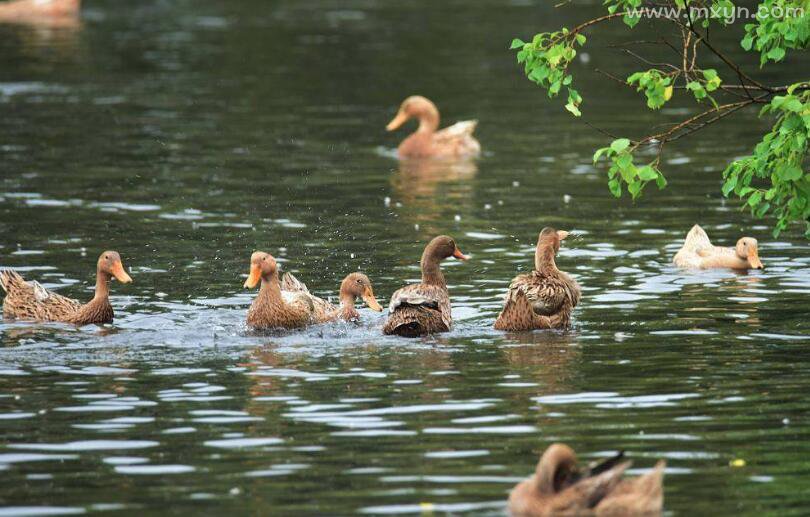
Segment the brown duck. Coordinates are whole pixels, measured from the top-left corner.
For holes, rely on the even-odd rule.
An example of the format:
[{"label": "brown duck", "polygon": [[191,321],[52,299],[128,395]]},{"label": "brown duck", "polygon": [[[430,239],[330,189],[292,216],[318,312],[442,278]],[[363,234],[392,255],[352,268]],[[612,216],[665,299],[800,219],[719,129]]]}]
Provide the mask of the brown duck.
[{"label": "brown duck", "polygon": [[261,282],[260,291],[248,311],[247,318],[247,325],[256,329],[270,329],[274,328],[293,329],[305,327],[315,322],[315,308],[311,294],[298,292],[283,294],[280,286],[278,266],[276,260],[268,253],[257,251],[252,254],[249,275],[244,284],[244,288],[253,288]]},{"label": "brown duck", "polygon": [[622,480],[622,475],[632,462],[624,460],[622,453],[587,468],[579,469],[576,464],[576,457],[573,450],[564,444],[555,443],[546,450],[540,459],[534,475],[518,484],[510,494],[508,508],[511,515],[525,517],[580,516],[606,517],[611,516],[645,516],[660,515],[663,507],[663,492],[662,483],[666,463],[661,459],[650,472],[640,477]]},{"label": "brown duck", "polygon": [[453,239],[448,236],[437,236],[426,246],[421,259],[422,283],[409,285],[398,290],[393,294],[389,306],[389,317],[383,328],[383,332],[388,335],[395,334],[408,337],[412,337],[449,331],[452,327],[451,306],[446,283],[440,267],[440,262],[446,258],[453,257],[463,260],[469,259],[459,249]]},{"label": "brown duck", "polygon": [[282,279],[281,287],[283,295],[303,294],[310,298],[314,307],[314,319],[318,324],[338,320],[357,322],[361,317],[355,306],[356,299],[361,297],[373,311],[381,312],[383,309],[376,300],[370,280],[366,275],[357,272],[349,274],[342,282],[339,296],[341,306],[337,307],[329,302],[311,294],[306,286],[290,273],[285,273]]},{"label": "brown duck", "polygon": [[564,328],[569,326],[571,313],[580,298],[580,287],[571,277],[557,268],[555,258],[561,243],[569,234],[565,231],[557,231],[551,228],[544,228],[539,235],[535,255],[535,270],[530,273],[519,275],[512,280],[507,293],[504,306],[494,325],[494,329],[515,331],[522,330]]},{"label": "brown duck", "polygon": [[471,158],[480,155],[480,143],[472,136],[477,124],[475,120],[459,122],[446,128],[439,130],[439,113],[434,103],[422,96],[411,96],[403,101],[396,116],[386,127],[387,131],[396,130],[411,118],[417,118],[419,122],[418,129],[404,140],[398,147],[398,157],[403,158],[437,158],[444,159]]},{"label": "brown duck", "polygon": [[0,272],[0,286],[7,292],[3,304],[3,313],[4,317],[29,320],[73,323],[78,325],[108,323],[113,321],[114,315],[113,309],[109,301],[109,283],[113,277],[123,283],[128,283],[133,280],[125,271],[119,253],[114,251],[104,251],[97,260],[97,269],[95,294],[92,300],[85,304],[73,299],[51,292],[35,281],[27,282],[17,273],[11,269]]}]

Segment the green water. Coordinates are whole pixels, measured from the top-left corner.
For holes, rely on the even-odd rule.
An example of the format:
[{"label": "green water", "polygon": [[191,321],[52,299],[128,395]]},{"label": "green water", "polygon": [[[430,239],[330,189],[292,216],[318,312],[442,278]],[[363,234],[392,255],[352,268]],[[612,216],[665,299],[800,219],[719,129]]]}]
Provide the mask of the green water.
[{"label": "green water", "polygon": [[[798,232],[770,238],[770,221],[757,221],[719,194],[720,172],[731,157],[747,153],[765,127],[751,112],[666,150],[669,188],[634,203],[609,197],[602,170],[590,166],[591,152],[608,138],[573,119],[524,79],[506,48],[511,38],[580,22],[599,8],[578,3],[556,11],[545,2],[397,2],[367,1],[122,2],[89,0],[75,29],[0,25],[0,263],[71,297],[90,298],[95,258],[103,248],[120,251],[135,283],[113,286],[114,326],[81,328],[0,322],[0,515],[21,513],[20,507],[121,515],[174,513],[239,514],[465,513],[502,515],[508,490],[532,470],[540,451],[557,440],[571,444],[585,460],[624,449],[640,472],[666,457],[665,508],[673,515],[807,515],[810,499],[807,343],[810,266],[807,243]],[[333,294],[344,275],[357,269],[368,273],[381,300],[418,275],[418,259],[425,242],[438,233],[452,234],[471,261],[445,263],[457,327],[449,334],[420,341],[381,337],[382,316],[363,309],[363,327],[326,326],[283,336],[251,336],[242,323],[253,294],[241,288],[253,249],[269,251],[320,295]],[[532,266],[532,243],[546,224],[573,231],[557,262],[584,286],[571,333],[499,333],[490,329],[509,279]],[[473,167],[402,166],[392,156],[404,134],[383,131],[401,100],[417,92],[437,102],[445,123],[477,117],[484,156]],[[586,118],[594,124],[633,137],[694,112],[690,104],[676,102],[660,114],[643,113],[638,96],[604,83],[593,66],[624,73],[636,66],[593,36],[589,66],[575,65]],[[759,239],[764,272],[679,272],[669,264],[687,230],[698,221],[718,243],[731,243],[744,233]],[[627,38],[620,26],[606,26],[601,38]]]}]

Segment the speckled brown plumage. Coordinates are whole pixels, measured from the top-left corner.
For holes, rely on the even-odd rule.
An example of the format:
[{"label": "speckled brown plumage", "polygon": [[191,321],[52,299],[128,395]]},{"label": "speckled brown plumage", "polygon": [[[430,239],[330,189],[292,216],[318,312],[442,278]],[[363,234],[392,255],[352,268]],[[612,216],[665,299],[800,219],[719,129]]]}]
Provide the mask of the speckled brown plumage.
[{"label": "speckled brown plumage", "polygon": [[555,256],[559,249],[560,243],[569,233],[544,227],[539,236],[535,254],[535,270],[530,273],[519,275],[512,280],[506,295],[504,306],[495,323],[495,329],[516,331],[521,330],[564,328],[569,327],[571,314],[580,299],[580,287],[571,277],[557,268],[555,261]]},{"label": "speckled brown plumage", "polygon": [[302,293],[292,293],[283,297],[280,285],[278,267],[276,261],[270,254],[262,252],[254,252],[251,257],[251,263],[250,274],[244,285],[247,288],[253,288],[261,281],[260,292],[252,303],[247,315],[247,325],[256,329],[271,329],[275,328],[294,329],[305,327],[315,322],[314,314],[315,308],[310,295]]},{"label": "speckled brown plumage", "polygon": [[113,277],[124,283],[132,282],[130,276],[124,271],[119,254],[114,251],[106,251],[98,258],[95,297],[85,305],[75,300],[49,291],[35,281],[27,282],[19,274],[12,270],[0,271],[0,284],[7,293],[3,303],[3,315],[8,318],[42,321],[50,321],[72,323],[78,325],[108,323],[113,321],[114,315],[113,309],[109,301],[109,282]]},{"label": "speckled brown plumage", "polygon": [[281,284],[282,294],[289,293],[310,296],[314,309],[314,318],[317,323],[323,323],[338,320],[355,322],[359,321],[360,314],[355,307],[356,298],[362,298],[370,308],[376,311],[382,311],[382,307],[376,301],[371,283],[367,276],[358,272],[347,275],[341,284],[339,296],[340,300],[340,307],[336,306],[329,302],[311,294],[305,284],[289,273],[285,273]]},{"label": "speckled brown plumage", "polygon": [[422,282],[401,288],[393,294],[389,306],[389,316],[383,328],[383,333],[412,337],[449,331],[452,327],[451,304],[445,280],[440,267],[440,261],[452,256],[464,260],[468,259],[460,251],[451,237],[441,236],[434,238],[426,247],[421,258]]},{"label": "speckled brown plumage", "polygon": [[659,461],[651,472],[637,478],[622,480],[623,473],[632,464],[624,460],[622,453],[587,468],[577,468],[575,452],[564,444],[555,443],[546,450],[539,461],[534,475],[518,484],[511,492],[508,504],[510,514],[517,517],[585,516],[604,517],[660,515],[663,505],[663,490],[662,486],[665,461]]}]

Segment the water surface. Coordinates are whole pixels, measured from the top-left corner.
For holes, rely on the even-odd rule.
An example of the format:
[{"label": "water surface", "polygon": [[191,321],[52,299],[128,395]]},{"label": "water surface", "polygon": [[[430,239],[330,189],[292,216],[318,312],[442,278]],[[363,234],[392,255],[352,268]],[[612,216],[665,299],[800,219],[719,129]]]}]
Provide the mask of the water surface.
[{"label": "water surface", "polygon": [[[553,441],[565,441],[590,460],[623,448],[640,472],[667,458],[666,509],[676,515],[802,515],[808,498],[806,394],[810,388],[806,358],[810,261],[807,242],[796,232],[772,239],[769,221],[754,221],[733,202],[720,198],[720,172],[731,157],[747,153],[765,126],[751,113],[666,150],[670,187],[634,203],[609,197],[603,171],[590,165],[591,154],[607,137],[577,122],[523,78],[506,47],[511,38],[580,21],[599,9],[585,4],[556,10],[541,2],[238,2],[89,2],[77,27],[0,26],[0,263],[71,297],[90,298],[94,260],[102,249],[119,249],[135,283],[113,285],[114,325],[79,327],[11,322],[0,323],[1,514],[108,512],[122,514],[183,512],[310,514],[503,513],[508,489],[532,470],[538,454]],[[318,294],[333,295],[344,274],[359,269],[369,274],[381,299],[419,276],[418,259],[425,242],[438,233],[452,234],[472,261],[445,263],[457,325],[450,334],[421,340],[383,338],[379,329],[383,317],[364,309],[362,328],[336,325],[271,337],[249,333],[242,322],[253,294],[241,288],[253,249],[268,250]],[[573,231],[557,262],[584,286],[572,331],[504,334],[490,329],[509,279],[530,267],[536,234],[546,224]],[[402,134],[383,131],[402,99],[415,92],[437,101],[446,123],[477,117],[485,155],[474,165],[402,164],[392,157]],[[638,111],[643,102],[633,93],[606,86],[587,66],[575,65],[589,122],[634,137],[665,121],[678,121],[695,108],[676,102],[659,115]],[[764,272],[679,272],[669,264],[687,230],[698,221],[718,243],[732,243],[743,233],[759,238]],[[636,65],[593,39],[591,63],[623,73]],[[607,27],[604,38],[626,37],[620,27]]]}]

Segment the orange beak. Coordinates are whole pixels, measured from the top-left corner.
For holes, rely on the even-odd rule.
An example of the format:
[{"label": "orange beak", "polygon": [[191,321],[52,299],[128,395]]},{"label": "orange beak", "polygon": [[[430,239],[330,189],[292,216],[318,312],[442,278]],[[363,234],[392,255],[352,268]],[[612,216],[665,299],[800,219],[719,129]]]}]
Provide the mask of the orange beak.
[{"label": "orange beak", "polygon": [[382,312],[383,308],[377,301],[371,287],[367,286],[364,291],[362,298],[369,307],[373,310],[378,312]]},{"label": "orange beak", "polygon": [[565,239],[569,236],[569,232],[567,231],[562,230],[558,230],[557,233],[559,240],[561,240],[561,241]]},{"label": "orange beak", "polygon": [[456,247],[455,252],[454,250],[453,257],[454,257],[461,260],[468,260],[469,256],[464,255],[458,247]]},{"label": "orange beak", "polygon": [[132,278],[128,275],[124,269],[121,261],[120,260],[113,263],[111,268],[111,272],[116,279],[122,283],[128,283],[132,282]]},{"label": "orange beak", "polygon": [[764,266],[761,261],[758,255],[758,249],[755,247],[751,247],[748,254],[748,261],[752,268],[757,269],[764,269]]},{"label": "orange beak", "polygon": [[261,278],[261,270],[258,265],[252,264],[250,269],[250,273],[247,279],[244,284],[244,288],[253,288],[260,282]]},{"label": "orange beak", "polygon": [[395,117],[395,118],[390,121],[386,127],[387,132],[393,131],[397,129],[405,123],[410,117],[402,111],[399,111]]}]

